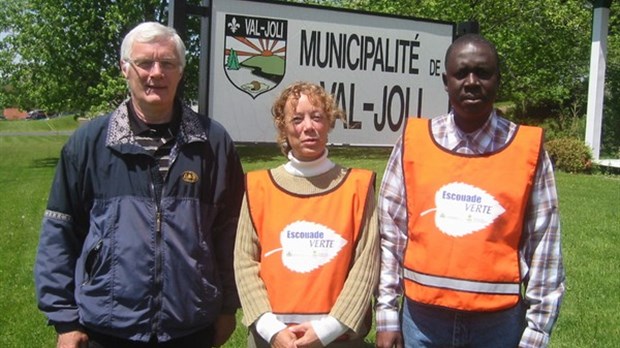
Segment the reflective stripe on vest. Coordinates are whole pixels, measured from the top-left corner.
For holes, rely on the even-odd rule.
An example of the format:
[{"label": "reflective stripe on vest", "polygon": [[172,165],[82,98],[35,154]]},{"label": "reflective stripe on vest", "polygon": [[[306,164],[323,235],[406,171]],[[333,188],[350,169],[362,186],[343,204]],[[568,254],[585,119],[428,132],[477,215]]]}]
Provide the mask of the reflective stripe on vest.
[{"label": "reflective stripe on vest", "polygon": [[406,269],[405,268],[404,273],[405,278],[420,284],[433,287],[460,291],[481,293],[494,294],[511,294],[518,295],[520,292],[520,285],[518,284],[471,281],[456,279],[451,279],[423,274]]},{"label": "reflective stripe on vest", "polygon": [[542,147],[542,129],[535,127],[519,126],[503,148],[483,155],[457,154],[442,148],[435,142],[431,133],[431,120],[410,118],[403,134],[403,168],[407,207],[408,240],[404,255],[405,295],[410,299],[420,303],[467,311],[494,311],[509,308],[518,303],[521,279],[519,259],[519,247],[521,240],[525,215]]},{"label": "reflective stripe on vest", "polygon": [[371,186],[374,185],[374,173],[366,170],[356,169],[349,169],[341,183],[329,191],[312,195],[293,194],[283,189],[276,184],[268,171],[257,171],[248,173],[246,180],[246,195],[250,214],[261,248],[259,274],[265,285],[273,313],[279,316],[292,316],[285,323],[296,322],[295,318],[305,315],[328,314],[335,303],[345,283],[354,255],[355,246],[362,228],[365,215],[366,200]]}]

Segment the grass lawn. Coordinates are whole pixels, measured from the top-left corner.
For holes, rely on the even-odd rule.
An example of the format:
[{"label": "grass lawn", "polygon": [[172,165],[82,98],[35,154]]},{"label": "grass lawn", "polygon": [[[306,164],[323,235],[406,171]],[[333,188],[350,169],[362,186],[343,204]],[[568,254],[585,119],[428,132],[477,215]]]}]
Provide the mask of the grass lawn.
[{"label": "grass lawn", "polygon": [[[552,336],[551,347],[620,347],[620,304],[618,300],[620,256],[616,248],[620,241],[620,176],[578,175],[558,173],[557,178],[562,219],[564,255],[567,270],[568,288],[558,324]],[[32,271],[40,224],[59,151],[67,137],[59,135],[43,136],[0,136],[0,210],[2,214],[0,221],[0,314],[0,347],[53,347],[55,340],[53,329],[46,326],[44,317],[36,308]],[[339,148],[330,150],[330,157],[337,163],[371,169],[377,172],[377,188],[380,182],[388,155],[389,149]],[[285,159],[275,147],[264,147],[241,145],[239,150],[245,170],[272,167],[281,163]],[[225,347],[245,347],[245,330],[240,323],[233,337]],[[2,121],[0,125],[0,133],[16,131],[13,125],[8,130],[4,125],[15,122]],[[20,121],[25,123],[46,122],[42,121]],[[25,126],[19,132],[33,129]],[[371,332],[370,341],[375,336]]]}]

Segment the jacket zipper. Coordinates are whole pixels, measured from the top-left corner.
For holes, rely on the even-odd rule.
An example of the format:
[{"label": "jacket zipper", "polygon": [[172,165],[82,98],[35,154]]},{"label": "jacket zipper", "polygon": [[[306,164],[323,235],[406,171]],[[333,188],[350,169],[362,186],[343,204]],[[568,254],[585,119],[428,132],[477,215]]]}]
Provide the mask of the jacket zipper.
[{"label": "jacket zipper", "polygon": [[[174,159],[170,158],[169,168],[164,178],[161,177],[157,163],[155,161],[151,169],[151,188],[156,204],[155,220],[156,218],[155,241],[155,273],[154,277],[155,285],[155,297],[154,299],[155,309],[152,322],[152,335],[157,336],[159,329],[162,305],[163,278],[162,274],[163,264],[163,253],[161,244],[163,239],[162,232],[162,217],[161,203],[166,185],[167,178]],[[158,192],[155,186],[155,181],[161,184],[161,190]]]},{"label": "jacket zipper", "polygon": [[[156,337],[159,330],[162,301],[162,274],[163,254],[161,245],[162,243],[162,227],[161,197],[163,192],[158,194],[156,191],[155,185],[152,181],[151,188],[155,198],[156,207],[155,216],[155,256],[154,281],[155,285],[154,300],[154,313],[152,321],[152,335]],[[159,174],[152,171],[152,175]],[[155,170],[158,170],[155,165]]]}]

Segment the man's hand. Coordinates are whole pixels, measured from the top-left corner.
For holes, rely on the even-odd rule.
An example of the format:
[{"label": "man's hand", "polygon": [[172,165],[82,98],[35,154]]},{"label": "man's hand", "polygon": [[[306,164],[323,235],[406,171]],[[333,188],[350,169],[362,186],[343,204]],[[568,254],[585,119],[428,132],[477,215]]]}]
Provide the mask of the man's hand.
[{"label": "man's hand", "polygon": [[236,327],[236,319],[235,314],[223,314],[219,315],[214,325],[215,330],[213,343],[213,347],[219,347],[223,345],[230,337],[234,331]]},{"label": "man's hand", "polygon": [[313,328],[310,322],[307,322],[289,327],[289,328],[298,338],[295,342],[295,346],[299,348],[322,348],[323,345]]},{"label": "man's hand", "polygon": [[397,331],[379,331],[376,335],[376,344],[375,344],[377,348],[403,348],[403,343],[402,334]]},{"label": "man's hand", "polygon": [[88,337],[86,333],[76,330],[77,331],[72,331],[64,333],[58,335],[57,340],[57,348],[88,348]]}]

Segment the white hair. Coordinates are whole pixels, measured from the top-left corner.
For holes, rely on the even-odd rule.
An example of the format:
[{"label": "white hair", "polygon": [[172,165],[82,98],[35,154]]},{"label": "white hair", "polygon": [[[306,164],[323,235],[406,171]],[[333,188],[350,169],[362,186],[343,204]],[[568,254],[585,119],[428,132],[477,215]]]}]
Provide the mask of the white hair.
[{"label": "white hair", "polygon": [[121,45],[120,55],[120,59],[126,62],[131,59],[133,45],[135,42],[146,43],[151,43],[166,40],[172,40],[175,45],[180,64],[181,71],[183,70],[186,64],[186,48],[182,40],[174,28],[163,25],[157,22],[144,22],[133,28],[124,38]]}]

